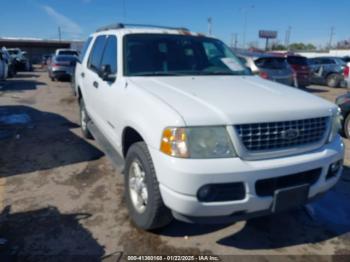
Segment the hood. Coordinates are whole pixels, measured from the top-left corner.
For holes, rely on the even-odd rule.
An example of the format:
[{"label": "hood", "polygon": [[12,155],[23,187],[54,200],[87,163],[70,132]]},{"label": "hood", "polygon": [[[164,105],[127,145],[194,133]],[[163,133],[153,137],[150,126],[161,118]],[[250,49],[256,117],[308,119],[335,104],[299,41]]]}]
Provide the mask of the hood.
[{"label": "hood", "polygon": [[166,103],[180,114],[187,125],[224,125],[265,122],[284,121],[326,116],[332,115],[331,111],[336,109],[335,105],[323,99],[292,87],[286,86],[254,76],[202,76],[188,77],[181,76],[179,77],[134,77],[130,79],[133,84],[157,97]]}]

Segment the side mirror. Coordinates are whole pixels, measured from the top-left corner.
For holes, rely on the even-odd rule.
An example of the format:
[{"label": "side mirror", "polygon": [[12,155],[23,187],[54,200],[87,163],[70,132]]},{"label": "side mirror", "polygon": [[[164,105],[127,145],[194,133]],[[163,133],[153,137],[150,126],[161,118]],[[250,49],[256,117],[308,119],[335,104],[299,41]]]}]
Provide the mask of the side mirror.
[{"label": "side mirror", "polygon": [[111,66],[109,65],[102,65],[101,67],[100,74],[99,74],[102,79],[102,80],[110,82],[114,82],[116,79],[116,75],[114,74],[112,74]]}]

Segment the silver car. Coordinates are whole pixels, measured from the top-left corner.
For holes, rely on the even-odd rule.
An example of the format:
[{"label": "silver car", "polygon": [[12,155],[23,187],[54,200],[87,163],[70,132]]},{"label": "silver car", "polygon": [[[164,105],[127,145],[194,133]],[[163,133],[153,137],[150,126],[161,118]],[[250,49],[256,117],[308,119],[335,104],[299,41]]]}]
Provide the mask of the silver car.
[{"label": "silver car", "polygon": [[261,76],[262,78],[278,82],[286,85],[293,86],[295,85],[295,75],[292,69],[287,62],[285,57],[276,56],[267,54],[252,54],[248,55],[247,54],[243,55],[239,55],[240,60],[249,68],[250,68],[253,73]]},{"label": "silver car", "polygon": [[76,56],[68,55],[60,55],[56,56],[52,56],[52,58],[48,60],[48,72],[49,76],[51,79],[53,81],[65,78],[66,79],[71,79],[71,78],[74,73],[75,68],[76,64],[78,58]]}]

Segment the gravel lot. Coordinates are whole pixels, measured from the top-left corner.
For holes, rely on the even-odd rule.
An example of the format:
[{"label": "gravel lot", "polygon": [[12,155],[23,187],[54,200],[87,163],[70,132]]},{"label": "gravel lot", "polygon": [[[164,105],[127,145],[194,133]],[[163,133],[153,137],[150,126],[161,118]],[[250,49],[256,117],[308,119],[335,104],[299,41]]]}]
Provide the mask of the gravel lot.
[{"label": "gravel lot", "polygon": [[[308,212],[304,209],[283,214],[236,223],[232,225],[205,226],[184,224],[174,221],[168,228],[152,233],[143,232],[133,227],[129,220],[123,197],[123,180],[94,142],[83,139],[80,132],[78,117],[78,107],[68,82],[51,82],[45,73],[38,70],[30,73],[22,73],[0,85],[0,238],[7,238],[8,244],[0,248],[0,254],[11,254],[20,256],[21,260],[40,261],[41,255],[50,256],[57,255],[67,262],[67,255],[84,255],[86,259],[78,261],[116,261],[120,255],[143,254],[184,254],[249,255],[240,257],[240,261],[247,259],[257,261],[266,261],[272,255],[289,255],[284,258],[295,262],[295,255],[333,255],[350,254],[350,151],[346,151],[345,169],[341,180],[333,190],[317,202],[311,205]],[[315,85],[305,90],[333,101],[337,95],[345,93],[346,89],[332,89]],[[344,256],[324,257],[306,256],[309,261],[348,261]],[[251,257],[258,254],[263,256]],[[348,147],[350,143],[345,141]]]}]

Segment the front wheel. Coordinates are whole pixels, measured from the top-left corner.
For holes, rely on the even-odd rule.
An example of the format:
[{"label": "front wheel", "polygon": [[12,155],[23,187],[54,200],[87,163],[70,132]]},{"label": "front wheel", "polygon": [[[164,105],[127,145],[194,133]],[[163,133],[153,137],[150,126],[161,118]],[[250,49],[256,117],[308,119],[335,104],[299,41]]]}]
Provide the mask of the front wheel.
[{"label": "front wheel", "polygon": [[146,144],[143,142],[137,142],[131,146],[127,153],[125,169],[125,190],[127,206],[132,220],[137,226],[145,230],[151,230],[163,227],[169,224],[172,219],[172,215],[169,209],[164,204],[160,194],[159,185],[151,157]]},{"label": "front wheel", "polygon": [[85,107],[84,100],[81,98],[79,102],[80,106],[80,121],[82,133],[84,137],[88,139],[92,139],[93,138],[88,128],[88,124],[89,120],[90,120]]}]

